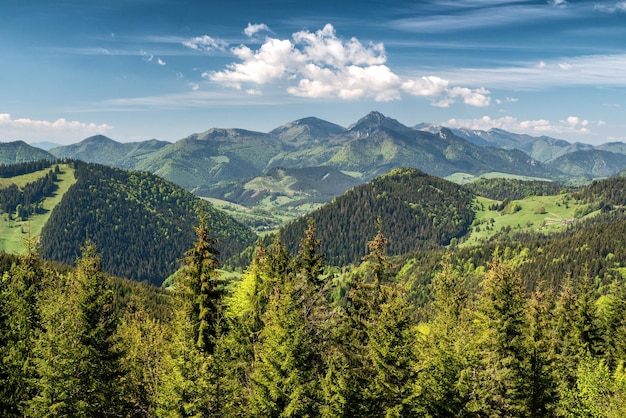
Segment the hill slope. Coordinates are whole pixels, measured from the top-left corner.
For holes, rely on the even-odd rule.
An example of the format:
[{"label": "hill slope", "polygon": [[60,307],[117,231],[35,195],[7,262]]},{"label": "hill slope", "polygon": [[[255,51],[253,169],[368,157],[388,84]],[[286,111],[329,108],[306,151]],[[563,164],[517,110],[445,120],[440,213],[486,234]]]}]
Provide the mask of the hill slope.
[{"label": "hill slope", "polygon": [[15,141],[11,142],[5,143],[0,142],[0,164],[6,165],[43,160],[54,160],[55,158],[52,154],[41,149],[29,145],[23,141]]},{"label": "hill slope", "polygon": [[[358,262],[367,253],[367,242],[373,238],[376,232],[376,223],[378,216],[383,221],[383,233],[390,238],[387,249],[390,255],[402,254],[414,249],[435,247],[448,244],[451,239],[465,234],[473,219],[472,202],[474,195],[466,188],[439,178],[428,175],[416,169],[397,169],[368,183],[352,189],[310,214],[322,243],[321,253],[326,254],[328,263],[335,265],[344,265]],[[300,219],[289,224],[281,230],[281,236],[291,250],[295,251],[306,227],[307,219]]]},{"label": "hill slope", "polygon": [[76,167],[77,181],[65,195],[61,203],[55,207],[42,231],[41,240],[41,253],[44,258],[69,264],[74,262],[87,237],[94,242],[102,255],[102,264],[105,271],[111,274],[139,281],[147,281],[157,285],[176,270],[185,251],[191,247],[195,237],[192,226],[196,224],[201,211],[208,216],[210,230],[219,240],[218,246],[223,260],[239,252],[256,240],[256,235],[224,214],[182,188],[149,173],[119,170],[100,165],[77,162]]}]

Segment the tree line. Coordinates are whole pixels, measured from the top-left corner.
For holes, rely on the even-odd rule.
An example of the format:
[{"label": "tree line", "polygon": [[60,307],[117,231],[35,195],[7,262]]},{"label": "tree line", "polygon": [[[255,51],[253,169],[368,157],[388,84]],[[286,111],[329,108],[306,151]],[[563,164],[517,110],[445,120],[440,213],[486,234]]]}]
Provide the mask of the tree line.
[{"label": "tree line", "polygon": [[56,183],[59,172],[59,166],[57,165],[54,170],[51,170],[43,176],[36,180],[28,183],[20,188],[16,184],[12,184],[0,190],[0,209],[11,217],[14,213],[20,220],[26,220],[28,216],[37,213],[41,210],[41,203],[47,197],[51,197],[58,187]]}]

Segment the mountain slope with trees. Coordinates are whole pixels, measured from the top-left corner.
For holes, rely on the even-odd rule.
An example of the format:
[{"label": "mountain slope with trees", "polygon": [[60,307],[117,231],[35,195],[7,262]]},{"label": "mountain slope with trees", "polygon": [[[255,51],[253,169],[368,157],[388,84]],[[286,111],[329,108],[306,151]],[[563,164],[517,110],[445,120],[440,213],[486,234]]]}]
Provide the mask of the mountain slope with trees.
[{"label": "mountain slope with trees", "polygon": [[56,158],[50,153],[38,148],[29,145],[23,141],[15,141],[6,143],[0,142],[0,165],[8,165],[17,164],[25,162],[32,162],[42,160],[55,160]]},{"label": "mountain slope with trees", "polygon": [[[321,250],[326,255],[328,263],[334,265],[345,265],[358,262],[366,254],[368,238],[375,234],[377,218],[383,221],[383,232],[390,237],[388,249],[390,255],[399,255],[415,249],[431,248],[448,244],[451,239],[465,235],[474,217],[472,206],[473,193],[464,187],[424,173],[415,169],[397,169],[366,184],[353,188],[307,216],[314,224],[323,243]],[[281,229],[280,236],[292,251],[302,236],[307,220],[303,218],[293,222]]]},{"label": "mountain slope with trees", "polygon": [[72,265],[80,253],[80,249],[86,238],[90,240],[102,251],[102,267],[107,273],[160,285],[162,281],[179,268],[179,262],[185,250],[193,241],[193,234],[190,228],[202,212],[207,216],[209,225],[221,242],[222,260],[238,253],[256,240],[256,235],[226,215],[182,188],[149,173],[116,169],[101,165],[75,162],[77,182],[68,190],[60,204],[55,207],[41,233],[41,253],[44,258]]}]

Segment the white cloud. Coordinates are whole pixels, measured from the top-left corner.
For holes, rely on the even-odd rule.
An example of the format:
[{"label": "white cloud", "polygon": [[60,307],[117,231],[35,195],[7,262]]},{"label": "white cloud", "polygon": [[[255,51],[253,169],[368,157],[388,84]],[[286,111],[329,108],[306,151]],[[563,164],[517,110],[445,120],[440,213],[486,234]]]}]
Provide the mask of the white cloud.
[{"label": "white cloud", "polygon": [[208,52],[216,50],[219,51],[224,51],[228,45],[228,43],[224,41],[219,39],[215,39],[207,35],[203,35],[205,36],[195,37],[190,39],[182,42],[182,46],[183,45],[191,49],[200,51],[204,52]]},{"label": "white cloud", "polygon": [[[395,73],[385,64],[387,60],[383,43],[363,43],[355,37],[345,40],[338,37],[333,26],[328,24],[316,32],[300,31],[293,34],[291,39],[277,39],[268,37],[256,51],[245,45],[232,48],[232,52],[241,62],[229,64],[224,70],[203,73],[203,78],[239,89],[244,89],[244,83],[258,86],[272,83],[284,85],[289,94],[300,97],[317,98],[336,98],[351,100],[367,98],[379,101],[399,100],[403,93],[431,98],[436,106],[446,106],[459,101],[468,105],[484,107],[490,104],[489,91],[483,88],[475,89],[449,85],[448,81],[436,76],[430,76],[405,79]],[[249,24],[247,31],[253,34],[255,30]]]},{"label": "white cloud", "polygon": [[507,97],[504,99],[496,99],[495,101],[498,105],[506,103],[515,103],[519,101],[519,99],[515,98]]},{"label": "white cloud", "polygon": [[62,139],[66,136],[70,136],[74,139],[77,137],[81,139],[90,135],[99,134],[103,134],[114,128],[110,125],[106,124],[98,124],[91,122],[85,122],[73,121],[62,118],[52,121],[23,118],[13,119],[9,113],[4,113],[0,115],[0,138],[3,140],[15,140],[19,139],[36,140],[55,140]]},{"label": "white cloud", "polygon": [[601,12],[610,14],[618,12],[626,12],[626,1],[619,1],[615,3],[606,4],[608,3],[596,4],[593,9]]},{"label": "white cloud", "polygon": [[452,128],[464,128],[474,130],[487,130],[495,128],[501,129],[513,132],[524,133],[531,135],[558,135],[571,134],[584,135],[592,133],[590,127],[597,126],[604,126],[606,122],[600,121],[591,121],[574,116],[570,116],[563,120],[553,123],[546,119],[526,120],[519,120],[515,117],[509,116],[494,119],[488,116],[484,116],[477,119],[450,119],[442,125]]},{"label": "white cloud", "polygon": [[446,79],[455,84],[487,85],[492,89],[500,88],[508,90],[522,90],[563,86],[626,86],[626,54],[615,54],[611,55],[588,55],[564,58],[548,61],[542,61],[538,66],[536,61],[509,67],[485,68],[462,68],[440,71],[438,76]]},{"label": "white cloud", "polygon": [[248,23],[248,26],[244,29],[244,33],[249,37],[253,37],[256,34],[262,31],[264,31],[271,32],[269,27],[265,24],[264,23],[258,24],[256,24]]}]

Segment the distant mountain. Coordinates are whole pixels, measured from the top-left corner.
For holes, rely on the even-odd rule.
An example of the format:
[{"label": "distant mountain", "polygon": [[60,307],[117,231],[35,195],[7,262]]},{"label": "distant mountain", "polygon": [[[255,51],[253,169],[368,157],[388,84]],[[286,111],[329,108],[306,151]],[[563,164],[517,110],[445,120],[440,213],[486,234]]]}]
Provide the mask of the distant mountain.
[{"label": "distant mountain", "polygon": [[587,177],[590,179],[602,177],[608,177],[616,175],[626,167],[626,155],[597,149],[590,150],[580,150],[563,155],[549,162],[548,165],[557,168],[571,177]]},{"label": "distant mountain", "polygon": [[54,160],[55,158],[52,154],[41,149],[30,145],[22,141],[14,141],[5,143],[0,142],[0,164],[4,164],[6,165],[32,161],[47,160]]},{"label": "distant mountain", "polygon": [[270,135],[273,135],[289,143],[300,146],[306,146],[312,143],[316,143],[322,140],[327,140],[332,137],[345,132],[346,129],[338,125],[313,117],[306,117],[283,125],[269,132]]},{"label": "distant mountain", "polygon": [[62,146],[61,144],[50,142],[45,141],[41,142],[31,143],[30,145],[34,147],[39,148],[46,151],[49,151],[50,149]]},{"label": "distant mountain", "polygon": [[[196,133],[172,143],[155,140],[124,145],[104,136],[90,137],[78,144],[51,149],[53,155],[154,173],[199,195],[229,200],[242,204],[262,201],[265,197],[293,205],[294,196],[303,201],[331,197],[330,192],[339,194],[356,183],[369,181],[395,168],[412,167],[432,175],[444,177],[459,173],[477,176],[492,172],[562,181],[581,177],[570,161],[563,171],[560,164],[552,162],[574,152],[596,150],[594,146],[544,136],[536,137],[494,129],[487,131],[447,128],[430,124],[409,127],[378,112],[371,112],[347,128],[313,117],[309,117],[290,122],[265,133],[241,129],[213,128],[202,133]],[[317,167],[321,171],[331,169],[345,176],[329,189],[329,181],[319,182],[307,178],[306,172]],[[626,144],[614,143],[600,146],[597,150],[626,154]],[[607,155],[604,159],[610,169],[620,165],[620,157],[611,158]],[[598,167],[586,172],[585,176],[608,172]]]},{"label": "distant mountain", "polygon": [[88,138],[76,144],[58,147],[50,149],[50,153],[59,158],[66,158],[107,165],[122,168],[131,169],[135,168],[144,157],[170,144],[169,142],[154,140],[130,143],[120,143],[102,135],[97,135]]},{"label": "distant mountain", "polygon": [[111,274],[157,285],[179,268],[185,251],[192,247],[195,237],[192,225],[197,225],[199,214],[206,214],[211,234],[219,240],[217,247],[222,261],[238,253],[256,241],[257,237],[252,231],[179,186],[147,172],[128,171],[95,164],[76,162],[76,182],[65,194],[61,202],[55,206],[41,233],[41,255],[46,259],[73,264],[87,238],[94,242],[102,256],[102,269]]},{"label": "distant mountain", "polygon": [[[616,171],[624,169],[622,154],[626,156],[626,143],[614,142],[603,144],[596,146],[578,142],[572,143],[561,139],[557,139],[546,136],[534,137],[528,135],[511,133],[500,129],[492,129],[488,131],[457,128],[451,130],[454,134],[480,146],[495,146],[510,149],[518,149],[523,151],[534,159],[543,163],[555,170],[562,171],[566,177],[588,177],[589,179],[614,175]],[[433,133],[441,132],[447,128],[431,124],[420,124],[414,128]],[[605,154],[609,152],[617,155]]]},{"label": "distant mountain", "polygon": [[444,177],[457,172],[461,172],[477,175],[488,172],[495,171],[521,175],[552,178],[561,174],[552,168],[548,168],[520,151],[491,147],[480,147],[456,135],[453,131],[443,128],[436,134],[407,127],[392,119],[387,118],[376,112],[372,112],[349,129],[346,135],[350,136],[352,140],[345,143],[341,150],[330,159],[328,164],[343,170],[357,171],[363,174],[363,178],[370,179],[398,167],[414,167],[433,175]]}]

